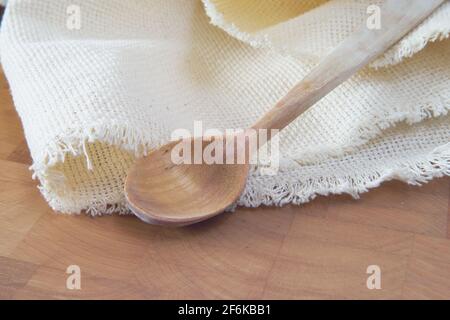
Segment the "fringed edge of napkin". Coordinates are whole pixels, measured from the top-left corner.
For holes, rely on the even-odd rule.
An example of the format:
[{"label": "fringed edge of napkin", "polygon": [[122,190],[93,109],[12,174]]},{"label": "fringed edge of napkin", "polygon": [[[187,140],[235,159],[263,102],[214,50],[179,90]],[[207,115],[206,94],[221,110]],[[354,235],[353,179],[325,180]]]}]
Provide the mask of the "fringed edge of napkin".
[{"label": "fringed edge of napkin", "polygon": [[326,160],[331,157],[338,157],[356,151],[360,147],[376,137],[380,136],[386,129],[392,128],[402,123],[410,125],[414,125],[430,119],[438,119],[450,115],[450,90],[443,90],[430,93],[429,99],[422,101],[418,101],[413,108],[406,108],[414,111],[403,111],[399,108],[406,105],[402,100],[390,107],[398,110],[392,113],[381,113],[375,117],[370,119],[367,123],[361,125],[355,133],[353,138],[349,141],[348,145],[341,147],[334,145],[323,145],[320,147],[316,146],[312,149],[303,149],[293,155],[297,162],[303,164],[314,163]]},{"label": "fringed edge of napkin", "polygon": [[[261,187],[260,175],[257,167],[253,167],[245,190],[239,201],[227,211],[233,211],[236,206],[257,207],[262,205],[273,206],[282,206],[290,203],[295,204],[303,204],[314,199],[319,195],[326,196],[332,194],[348,194],[357,199],[361,194],[380,186],[384,181],[397,180],[413,185],[421,185],[430,181],[435,178],[450,176],[450,142],[418,157],[414,161],[391,163],[391,167],[384,170],[375,170],[343,176],[332,176],[312,178],[307,178],[295,173],[296,168],[300,172],[302,167],[281,167],[276,180],[271,182],[264,179],[264,188]],[[122,128],[120,132],[124,135],[120,137],[110,130],[110,126],[105,125],[89,131],[101,133],[101,138],[93,136],[89,139],[63,140],[54,143],[51,153],[47,153],[43,162],[36,162],[29,168],[34,172],[33,177],[39,179],[41,183],[39,189],[52,208],[60,213],[75,214],[85,213],[92,216],[100,216],[106,214],[130,214],[122,191],[117,192],[106,198],[98,199],[94,201],[89,200],[84,203],[77,197],[57,194],[56,190],[61,193],[65,187],[64,181],[59,179],[58,172],[52,172],[52,167],[64,160],[68,154],[84,157],[89,168],[89,156],[86,151],[86,145],[95,141],[114,145],[136,157],[143,156],[148,150],[148,140]],[[284,160],[295,164],[296,160]],[[135,137],[131,141],[128,137]]]},{"label": "fringed edge of napkin", "polygon": [[[288,204],[304,204],[314,199],[318,196],[322,196],[348,194],[357,200],[360,195],[380,186],[384,182],[395,180],[403,181],[411,185],[420,186],[436,178],[440,178],[446,176],[450,176],[450,143],[447,144],[436,148],[433,151],[420,157],[415,161],[393,163],[391,168],[384,170],[369,171],[363,174],[352,175],[348,175],[344,177],[330,176],[325,179],[321,178],[314,178],[305,179],[300,176],[296,177],[291,177],[294,172],[290,169],[286,179],[281,178],[283,175],[282,170],[276,183],[264,183],[264,190],[261,190],[256,179],[249,179],[244,193],[237,205],[249,207],[258,207],[262,205],[281,206]],[[255,169],[250,175],[257,176],[258,174]],[[293,179],[298,182],[292,184]]]},{"label": "fringed edge of napkin", "polygon": [[[425,48],[430,42],[442,41],[450,37],[450,24],[444,20],[440,19],[438,24],[434,23],[433,27],[425,22],[431,19],[440,12],[437,12],[411,32],[398,43],[376,60],[370,64],[370,67],[377,69],[378,68],[386,67],[400,63],[404,60],[411,57]],[[202,0],[206,13],[210,19],[211,24],[222,29],[233,37],[256,48],[264,48],[277,49],[284,53],[286,50],[282,48],[275,48],[268,36],[263,34],[253,34],[239,29],[233,21],[228,21],[216,6],[212,0]],[[444,3],[441,10],[450,10],[450,3]]]},{"label": "fringed edge of napkin", "polygon": [[379,68],[386,67],[400,63],[405,59],[410,58],[415,54],[424,49],[429,43],[447,40],[450,36],[450,23],[445,24],[441,23],[433,29],[430,25],[424,25],[420,26],[408,36],[406,37],[389,50],[381,57],[369,65],[374,68]]}]

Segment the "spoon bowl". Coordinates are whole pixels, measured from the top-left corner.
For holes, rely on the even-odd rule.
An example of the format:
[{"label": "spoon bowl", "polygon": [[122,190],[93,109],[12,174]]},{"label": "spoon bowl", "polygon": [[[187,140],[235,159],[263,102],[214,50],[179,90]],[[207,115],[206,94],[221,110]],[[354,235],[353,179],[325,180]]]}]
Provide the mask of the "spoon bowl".
[{"label": "spoon bowl", "polygon": [[152,152],[148,156],[137,161],[128,174],[125,184],[125,192],[128,204],[133,213],[142,220],[148,223],[163,225],[183,226],[199,222],[210,218],[222,212],[239,198],[244,189],[249,170],[249,164],[209,164],[203,163],[199,164],[180,162],[178,156],[179,147],[181,143],[192,146],[191,150],[195,150],[195,145],[201,145],[203,149],[212,142],[202,138],[171,142]]}]

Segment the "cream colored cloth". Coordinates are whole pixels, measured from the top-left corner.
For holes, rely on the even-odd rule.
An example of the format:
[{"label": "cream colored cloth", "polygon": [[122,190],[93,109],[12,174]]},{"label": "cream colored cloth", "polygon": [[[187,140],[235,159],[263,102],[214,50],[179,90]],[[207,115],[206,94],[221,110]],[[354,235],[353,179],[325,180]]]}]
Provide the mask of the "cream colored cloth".
[{"label": "cream colored cloth", "polygon": [[[42,194],[56,211],[74,213],[83,210],[93,214],[127,211],[124,204],[123,181],[133,161],[155,147],[169,140],[171,132],[177,128],[192,128],[194,120],[202,120],[205,128],[245,128],[254,122],[291,88],[324,56],[368,17],[367,7],[375,1],[361,0],[270,0],[265,1],[219,0],[190,1],[178,0],[9,0],[0,35],[1,59],[25,133],[34,162],[32,168],[40,181]],[[282,132],[280,142],[282,157],[280,172],[274,176],[262,175],[257,167],[252,170],[246,190],[237,204],[251,206],[307,202],[319,194],[349,193],[355,196],[390,179],[399,179],[411,183],[423,182],[450,173],[450,118],[447,114],[450,107],[450,46],[447,40],[450,28],[450,5],[448,0],[437,12],[370,67],[366,68],[334,91]],[[74,13],[66,8],[78,5],[81,21],[80,30],[68,28],[67,20]]]}]

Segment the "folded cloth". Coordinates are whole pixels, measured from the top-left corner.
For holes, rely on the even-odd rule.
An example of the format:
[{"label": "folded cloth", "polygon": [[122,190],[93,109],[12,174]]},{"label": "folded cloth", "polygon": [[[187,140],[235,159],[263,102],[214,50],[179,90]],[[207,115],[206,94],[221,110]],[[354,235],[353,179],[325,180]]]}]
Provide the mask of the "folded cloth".
[{"label": "folded cloth", "polygon": [[[83,0],[9,0],[0,35],[1,59],[24,130],[33,160],[32,170],[40,182],[40,189],[53,209],[74,214],[84,210],[93,215],[114,212],[127,212],[123,191],[124,179],[135,158],[168,141],[174,129],[192,127],[195,120],[201,120],[204,128],[246,128],[270,108],[322,58],[367,18],[373,5],[381,5],[383,1],[353,0],[272,0],[268,1],[208,0],[201,1],[157,0]],[[259,165],[252,168],[246,189],[237,205],[247,206],[295,204],[307,202],[319,194],[348,193],[355,196],[390,179],[399,179],[411,183],[420,183],[450,173],[450,55],[448,36],[450,32],[450,4],[447,0],[434,14],[380,58],[332,92],[282,132],[280,138],[281,164],[277,175],[263,174]]]}]

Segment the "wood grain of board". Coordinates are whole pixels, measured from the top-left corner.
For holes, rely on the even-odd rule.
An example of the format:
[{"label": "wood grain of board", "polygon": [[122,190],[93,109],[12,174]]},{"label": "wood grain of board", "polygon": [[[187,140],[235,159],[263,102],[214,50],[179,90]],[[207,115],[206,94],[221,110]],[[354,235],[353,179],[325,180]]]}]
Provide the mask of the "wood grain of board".
[{"label": "wood grain of board", "polygon": [[[15,112],[6,81],[1,73],[0,83],[0,299],[184,299],[206,298],[250,299],[450,299],[450,214],[449,210],[450,178],[438,179],[422,187],[412,187],[399,182],[391,182],[364,195],[357,201],[347,196],[320,198],[306,205],[279,208],[238,209],[234,214],[226,214],[195,226],[179,229],[173,229],[147,225],[132,216],[110,216],[93,219],[84,215],[70,216],[54,214],[39,193],[28,169],[31,162],[19,118]],[[66,285],[66,268],[70,265],[79,265],[81,269],[81,290],[67,290]],[[378,265],[381,269],[382,290],[369,290],[366,285],[368,265]]]}]

